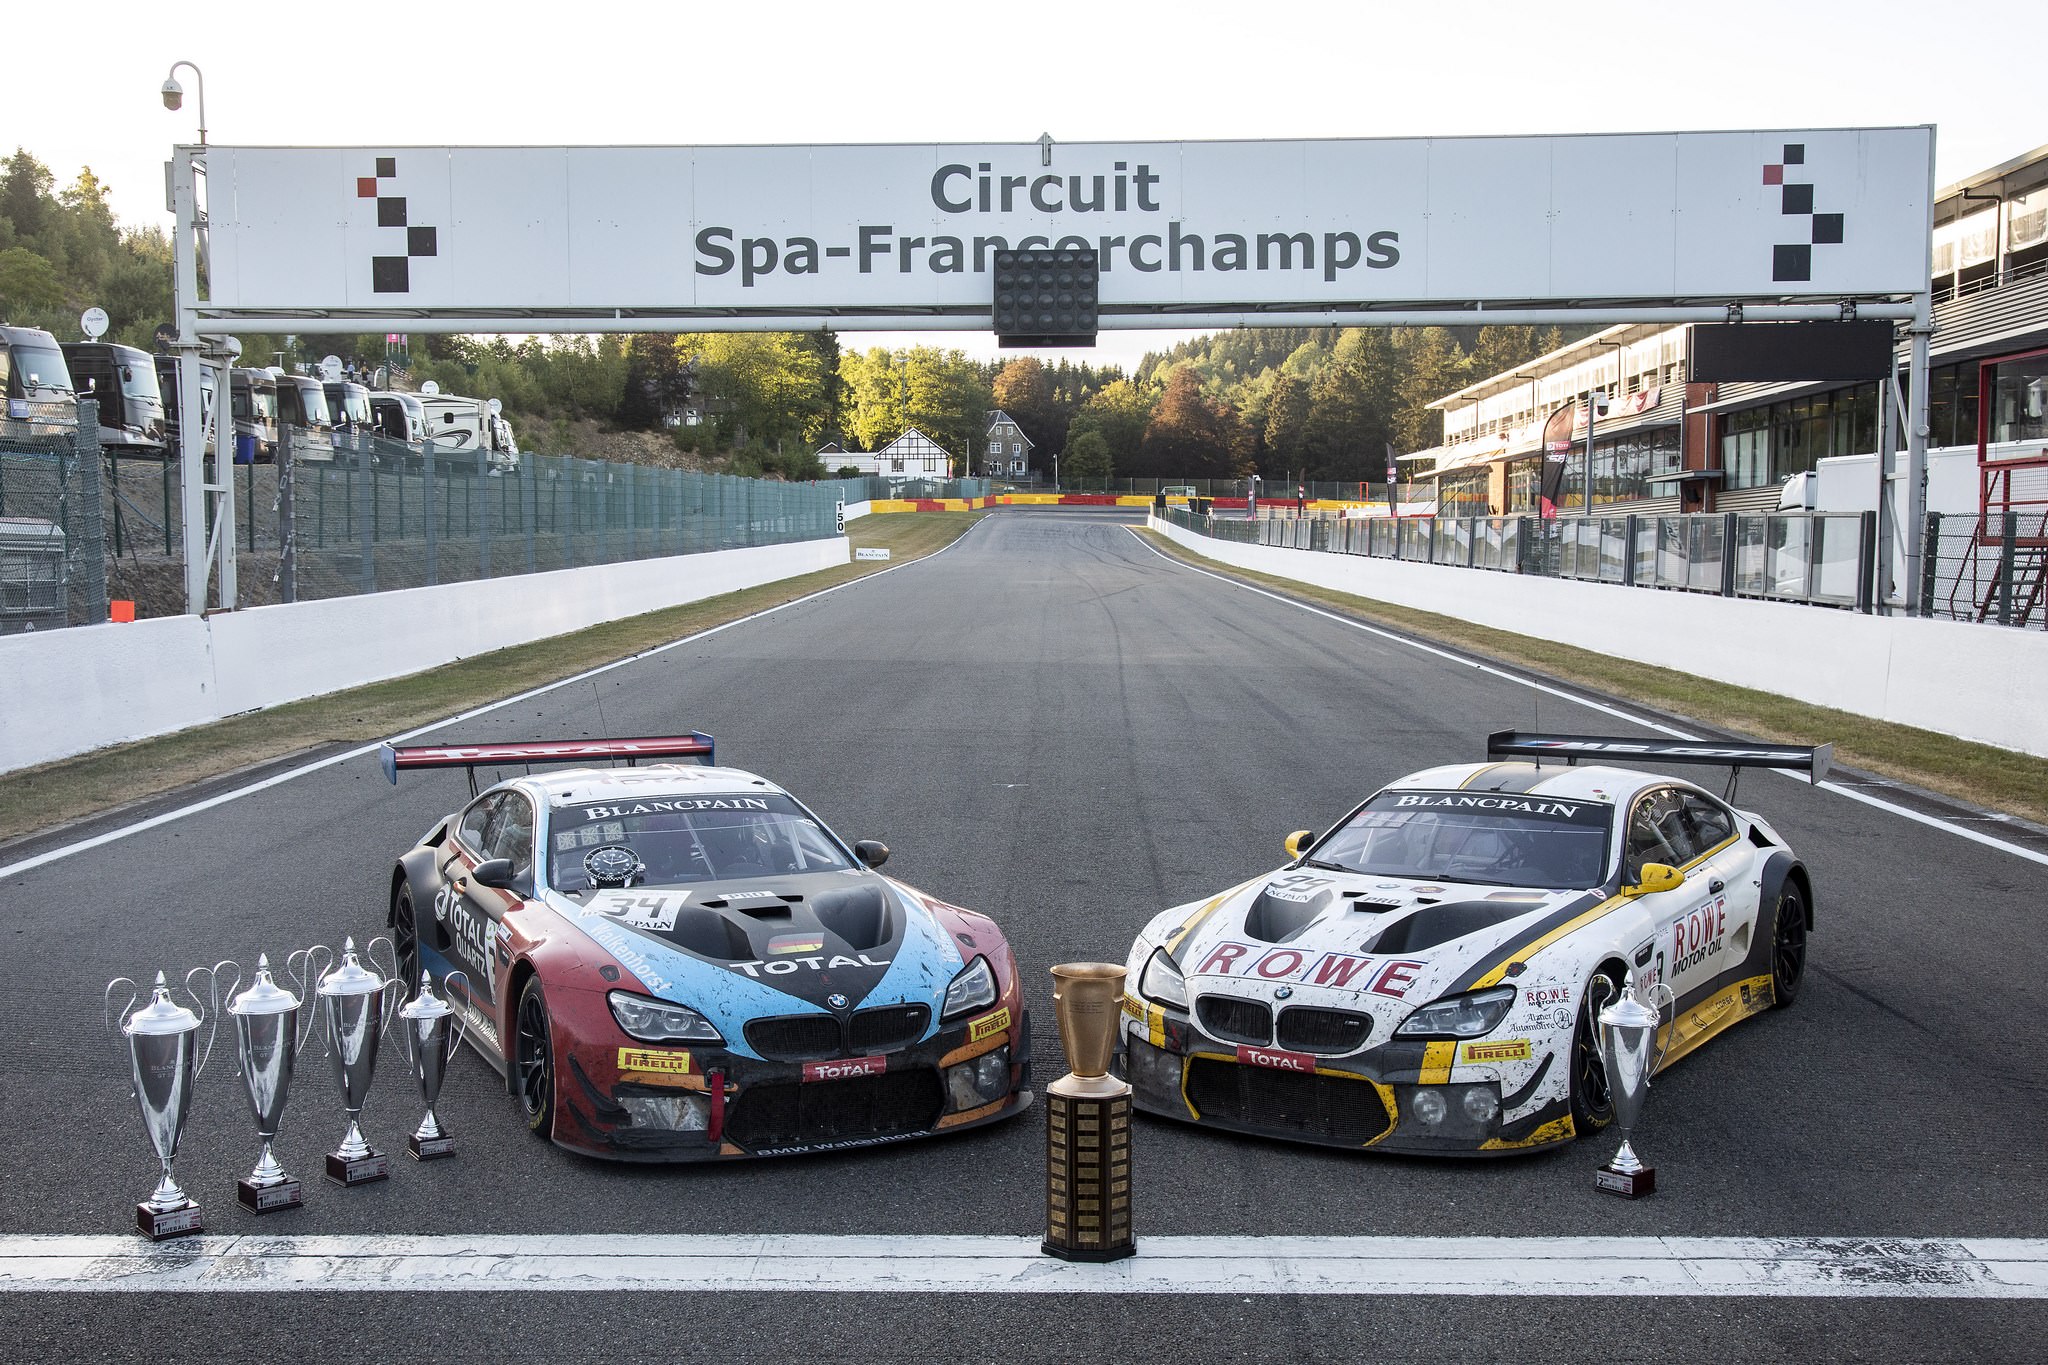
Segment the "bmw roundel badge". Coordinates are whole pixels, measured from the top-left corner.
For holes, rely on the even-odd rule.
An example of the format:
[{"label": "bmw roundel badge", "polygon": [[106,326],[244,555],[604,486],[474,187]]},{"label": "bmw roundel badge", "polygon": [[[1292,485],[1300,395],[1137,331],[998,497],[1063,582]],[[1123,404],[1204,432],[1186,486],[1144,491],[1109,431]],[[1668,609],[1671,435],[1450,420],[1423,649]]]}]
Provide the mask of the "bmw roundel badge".
[{"label": "bmw roundel badge", "polygon": [[828,1006],[836,1010],[846,1008],[850,1002],[848,997],[841,993],[833,993],[827,997],[826,1002]]},{"label": "bmw roundel badge", "polygon": [[1276,998],[1283,1000],[1291,998],[1293,993],[1291,987],[1281,986],[1275,993]]}]

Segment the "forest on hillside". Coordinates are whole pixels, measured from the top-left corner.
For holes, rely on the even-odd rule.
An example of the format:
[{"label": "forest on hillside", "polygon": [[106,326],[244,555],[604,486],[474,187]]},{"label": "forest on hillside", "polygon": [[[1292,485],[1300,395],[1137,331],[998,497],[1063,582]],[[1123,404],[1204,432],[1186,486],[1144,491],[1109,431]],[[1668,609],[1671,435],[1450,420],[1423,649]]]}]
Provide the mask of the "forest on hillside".
[{"label": "forest on hillside", "polygon": [[[1146,357],[1136,371],[1032,356],[985,362],[946,347],[861,348],[831,332],[495,337],[427,335],[408,348],[390,347],[385,336],[240,336],[245,364],[307,365],[330,352],[368,368],[390,364],[394,383],[500,399],[529,447],[559,452],[572,423],[665,434],[692,462],[735,473],[814,479],[837,471],[815,455],[822,445],[873,451],[914,426],[960,458],[957,472],[979,474],[988,410],[1002,408],[1024,428],[1040,473],[1059,455],[1062,477],[1228,478],[1245,474],[1347,481],[1384,479],[1388,446],[1405,453],[1440,443],[1442,421],[1429,402],[1562,345],[1575,335],[1548,328],[1491,327],[1387,329],[1278,327],[1217,332]],[[112,216],[106,186],[85,166],[61,189],[49,168],[19,147],[0,167],[0,319],[77,341],[79,312],[96,304],[112,318],[107,339],[149,349],[158,327],[172,320],[170,240],[158,226],[123,227]]]}]

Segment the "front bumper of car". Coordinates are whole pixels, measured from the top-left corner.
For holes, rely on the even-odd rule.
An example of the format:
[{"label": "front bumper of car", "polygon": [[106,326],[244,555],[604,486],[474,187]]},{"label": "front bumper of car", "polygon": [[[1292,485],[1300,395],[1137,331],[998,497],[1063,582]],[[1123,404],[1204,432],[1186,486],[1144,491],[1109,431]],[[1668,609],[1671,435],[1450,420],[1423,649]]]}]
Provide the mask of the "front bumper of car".
[{"label": "front bumper of car", "polygon": [[1519,1113],[1516,1107],[1550,1069],[1567,1064],[1562,1048],[1539,1065],[1535,1080],[1509,1081],[1487,1065],[1451,1064],[1452,1045],[1397,1039],[1349,1056],[1331,1057],[1221,1042],[1204,1034],[1179,1012],[1127,996],[1118,1056],[1120,1074],[1132,1085],[1135,1107],[1151,1114],[1224,1130],[1337,1147],[1426,1155],[1495,1155],[1543,1148],[1573,1137],[1568,1098]]},{"label": "front bumper of car", "polygon": [[944,1026],[928,1040],[862,1057],[822,1056],[799,1060],[763,1060],[709,1045],[638,1043],[614,1029],[592,1029],[599,1040],[559,1042],[554,1140],[571,1151],[614,1160],[676,1162],[740,1159],[866,1147],[973,1128],[1014,1116],[1029,1107],[1029,1017],[1018,1007],[1000,1007]]}]

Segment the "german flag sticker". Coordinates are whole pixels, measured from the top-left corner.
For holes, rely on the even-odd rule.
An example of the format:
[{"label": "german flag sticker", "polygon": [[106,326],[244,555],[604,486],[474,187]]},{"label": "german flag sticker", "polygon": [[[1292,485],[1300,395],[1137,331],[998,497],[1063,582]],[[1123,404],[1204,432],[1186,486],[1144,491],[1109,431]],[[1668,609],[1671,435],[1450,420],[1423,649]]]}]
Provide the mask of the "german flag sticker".
[{"label": "german flag sticker", "polygon": [[767,953],[771,955],[783,955],[813,953],[821,951],[824,946],[824,939],[818,935],[786,934],[772,937],[767,946]]}]

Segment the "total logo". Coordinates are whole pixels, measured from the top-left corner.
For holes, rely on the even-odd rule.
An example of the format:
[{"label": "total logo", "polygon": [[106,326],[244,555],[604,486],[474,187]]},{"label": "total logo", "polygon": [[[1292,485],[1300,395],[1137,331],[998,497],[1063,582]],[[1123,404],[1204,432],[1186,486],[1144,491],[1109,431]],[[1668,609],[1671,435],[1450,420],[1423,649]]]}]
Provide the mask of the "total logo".
[{"label": "total logo", "polygon": [[802,1078],[804,1082],[844,1080],[883,1074],[887,1068],[887,1059],[882,1056],[870,1056],[860,1058],[804,1062]]},{"label": "total logo", "polygon": [[1301,1074],[1313,1074],[1316,1070],[1316,1060],[1313,1055],[1272,1048],[1263,1048],[1240,1045],[1235,1049],[1238,1063],[1264,1069],[1293,1072]]},{"label": "total logo", "polygon": [[760,960],[727,963],[729,970],[741,972],[754,979],[761,979],[766,975],[786,975],[805,969],[813,971],[863,967],[882,968],[893,962],[892,958],[873,958],[865,953],[855,955],[835,954],[828,957],[821,954],[767,961]]}]

